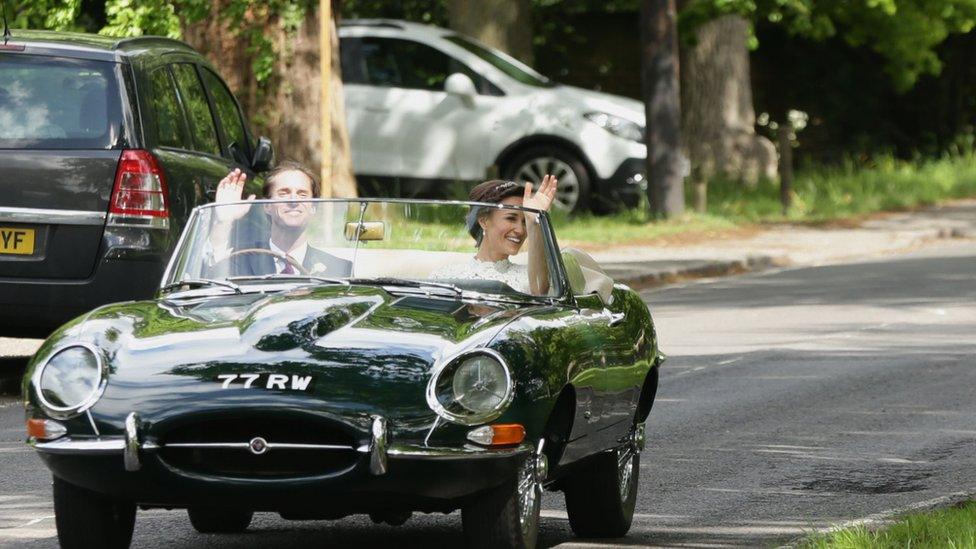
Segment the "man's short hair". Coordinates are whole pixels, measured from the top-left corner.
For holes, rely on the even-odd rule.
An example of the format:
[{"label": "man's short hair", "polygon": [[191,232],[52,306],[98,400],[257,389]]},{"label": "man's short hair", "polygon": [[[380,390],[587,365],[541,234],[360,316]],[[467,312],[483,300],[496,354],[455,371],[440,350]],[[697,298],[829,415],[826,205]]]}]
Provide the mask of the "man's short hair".
[{"label": "man's short hair", "polygon": [[272,198],[271,193],[275,181],[277,177],[286,172],[297,171],[305,175],[311,181],[312,195],[315,199],[321,195],[321,186],[315,174],[309,169],[303,165],[294,161],[287,160],[279,163],[266,174],[264,184],[262,188],[262,194],[264,198]]}]

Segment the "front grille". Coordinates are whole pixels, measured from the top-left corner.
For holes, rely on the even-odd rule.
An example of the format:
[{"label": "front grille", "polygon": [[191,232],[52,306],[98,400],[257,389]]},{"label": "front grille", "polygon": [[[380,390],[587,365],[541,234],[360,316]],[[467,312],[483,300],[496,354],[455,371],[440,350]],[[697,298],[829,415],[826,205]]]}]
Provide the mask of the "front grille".
[{"label": "front grille", "polygon": [[[174,468],[201,475],[260,479],[316,476],[340,473],[354,466],[359,456],[356,439],[345,430],[326,420],[264,417],[238,417],[231,419],[207,420],[179,426],[167,432],[160,440],[162,459]],[[249,444],[258,437],[267,443],[263,453],[255,453]]]}]

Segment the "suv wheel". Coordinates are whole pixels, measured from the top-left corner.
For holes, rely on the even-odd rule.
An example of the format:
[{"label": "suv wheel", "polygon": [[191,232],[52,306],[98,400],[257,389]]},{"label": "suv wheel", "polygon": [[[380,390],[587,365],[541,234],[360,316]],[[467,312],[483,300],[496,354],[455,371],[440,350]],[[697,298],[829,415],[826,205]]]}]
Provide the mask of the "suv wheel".
[{"label": "suv wheel", "polygon": [[585,208],[589,202],[590,182],[590,175],[582,161],[575,155],[559,148],[548,146],[529,147],[513,157],[503,172],[504,178],[520,182],[531,182],[535,190],[546,174],[553,174],[558,180],[557,192],[554,202],[554,207],[570,212],[578,212]]},{"label": "suv wheel", "polygon": [[71,484],[55,477],[53,485],[53,494],[56,526],[60,547],[68,549],[76,548],[83,549],[95,547],[111,549],[126,548],[130,545],[134,527],[136,508],[133,503],[116,501],[102,495]]}]

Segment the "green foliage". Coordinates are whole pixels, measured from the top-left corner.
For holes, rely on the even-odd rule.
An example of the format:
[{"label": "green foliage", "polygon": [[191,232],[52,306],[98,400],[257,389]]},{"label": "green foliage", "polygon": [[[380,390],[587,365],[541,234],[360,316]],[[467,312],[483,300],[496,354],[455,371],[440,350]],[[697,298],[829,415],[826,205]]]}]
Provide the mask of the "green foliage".
[{"label": "green foliage", "polygon": [[904,91],[910,89],[922,74],[939,74],[942,65],[934,49],[952,33],[966,33],[976,25],[976,0],[690,0],[681,13],[680,25],[683,37],[692,36],[693,29],[704,22],[724,14],[738,14],[754,20],[763,19],[783,25],[794,34],[820,40],[839,34],[852,46],[866,45],[886,59],[886,68],[897,90]]},{"label": "green foliage", "polygon": [[946,199],[976,196],[976,155],[970,153],[963,156],[949,157],[934,160],[902,161],[887,155],[862,163],[848,161],[839,166],[803,170],[797,174],[793,187],[793,208],[785,219],[781,214],[778,183],[767,181],[750,190],[735,182],[709,182],[708,214],[737,222],[790,221],[830,221],[880,211],[903,209],[933,204]]},{"label": "green foliage", "polygon": [[67,31],[78,31],[85,30],[76,23],[81,10],[81,0],[6,0],[6,5],[8,22],[11,28],[21,28],[44,29]]},{"label": "green foliage", "polygon": [[98,32],[104,35],[121,37],[147,35],[157,35],[177,38],[181,37],[180,26],[180,21],[176,14],[176,7],[173,2],[166,0],[107,0],[105,4],[105,12],[109,23]]},{"label": "green foliage", "polygon": [[880,530],[870,530],[862,526],[842,530],[827,534],[812,536],[798,546],[804,549],[863,549],[914,548],[920,549],[953,548],[976,548],[976,501],[950,508],[910,515],[890,526]]},{"label": "green foliage", "polygon": [[342,7],[342,17],[347,19],[360,18],[382,18],[401,19],[441,26],[448,26],[448,15],[445,0],[401,0],[397,2],[391,2],[387,0],[344,0]]}]

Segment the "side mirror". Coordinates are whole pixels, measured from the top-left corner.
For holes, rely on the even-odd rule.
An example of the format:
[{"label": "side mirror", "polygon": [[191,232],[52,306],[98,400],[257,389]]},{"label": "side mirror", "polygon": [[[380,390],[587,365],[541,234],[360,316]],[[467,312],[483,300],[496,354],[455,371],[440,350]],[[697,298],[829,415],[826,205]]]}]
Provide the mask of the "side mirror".
[{"label": "side mirror", "polygon": [[474,83],[469,76],[462,73],[453,73],[447,77],[444,88],[446,93],[459,97],[463,101],[467,104],[471,104],[477,93]]},{"label": "side mirror", "polygon": [[597,294],[604,303],[609,303],[613,290],[613,279],[607,275],[595,260],[585,252],[574,248],[565,248],[561,254],[569,283],[573,294],[577,296]]},{"label": "side mirror", "polygon": [[270,169],[274,159],[274,151],[271,141],[266,137],[263,136],[259,138],[252,157],[251,164],[251,169],[256,172],[264,172]]}]

